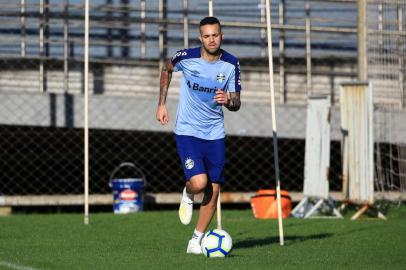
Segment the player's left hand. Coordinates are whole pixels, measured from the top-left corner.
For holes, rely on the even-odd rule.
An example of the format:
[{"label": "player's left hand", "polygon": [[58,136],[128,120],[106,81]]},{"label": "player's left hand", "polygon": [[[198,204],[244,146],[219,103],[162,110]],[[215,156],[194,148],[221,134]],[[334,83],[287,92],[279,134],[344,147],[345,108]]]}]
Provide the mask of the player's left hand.
[{"label": "player's left hand", "polygon": [[229,97],[227,93],[228,92],[223,91],[222,89],[218,89],[215,93],[214,100],[219,104],[220,104],[224,105],[228,103]]}]

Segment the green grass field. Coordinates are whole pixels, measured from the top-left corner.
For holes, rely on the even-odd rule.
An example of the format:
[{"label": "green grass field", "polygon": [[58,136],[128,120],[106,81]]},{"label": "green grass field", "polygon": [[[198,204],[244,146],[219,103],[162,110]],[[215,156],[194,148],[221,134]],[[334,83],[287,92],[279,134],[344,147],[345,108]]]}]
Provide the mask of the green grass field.
[{"label": "green grass field", "polygon": [[209,259],[201,255],[189,255],[185,253],[187,243],[193,230],[193,225],[183,226],[178,220],[176,211],[152,211],[128,215],[96,214],[91,215],[90,226],[83,225],[83,216],[79,214],[18,214],[0,218],[0,269],[180,269],[338,269],[406,269],[406,206],[390,208],[387,214],[388,220],[365,219],[351,222],[348,215],[343,219],[313,219],[305,220],[292,218],[284,220],[285,246],[279,245],[277,220],[255,220],[250,210],[223,210],[223,225],[233,238],[234,248],[230,256],[226,258]]}]

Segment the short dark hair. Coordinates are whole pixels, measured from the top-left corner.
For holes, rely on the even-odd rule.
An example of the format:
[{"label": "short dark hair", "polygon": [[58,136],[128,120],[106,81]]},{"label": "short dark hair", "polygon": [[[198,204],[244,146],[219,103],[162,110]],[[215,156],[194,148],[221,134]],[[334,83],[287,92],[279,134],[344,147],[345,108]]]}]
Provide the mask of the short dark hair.
[{"label": "short dark hair", "polygon": [[203,18],[200,22],[199,28],[200,27],[206,25],[210,24],[208,25],[218,24],[220,28],[220,32],[221,30],[221,25],[219,20],[215,17],[207,17]]}]

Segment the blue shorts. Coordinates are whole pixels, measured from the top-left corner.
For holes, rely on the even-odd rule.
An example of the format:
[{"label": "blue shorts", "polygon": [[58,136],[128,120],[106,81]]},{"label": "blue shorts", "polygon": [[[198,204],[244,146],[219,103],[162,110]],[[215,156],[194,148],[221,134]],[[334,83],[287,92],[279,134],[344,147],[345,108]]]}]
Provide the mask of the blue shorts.
[{"label": "blue shorts", "polygon": [[207,140],[201,139],[191,136],[175,135],[177,148],[184,172],[186,180],[189,181],[192,176],[200,174],[207,174],[209,181],[213,183],[224,183],[224,167],[226,162],[225,155],[225,140],[224,138],[216,140]]}]

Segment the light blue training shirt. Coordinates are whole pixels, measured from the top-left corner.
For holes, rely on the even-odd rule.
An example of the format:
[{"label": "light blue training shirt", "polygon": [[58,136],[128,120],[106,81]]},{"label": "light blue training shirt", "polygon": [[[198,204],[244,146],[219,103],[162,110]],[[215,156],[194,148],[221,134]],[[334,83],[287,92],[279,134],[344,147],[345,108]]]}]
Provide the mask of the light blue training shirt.
[{"label": "light blue training shirt", "polygon": [[185,135],[207,140],[213,140],[220,139],[225,137],[223,109],[221,105],[214,101],[215,93],[217,89],[221,89],[227,92],[238,92],[241,90],[240,73],[240,68],[238,59],[222,49],[220,59],[216,61],[209,62],[201,58],[201,47],[179,50],[172,58],[172,63],[174,67],[174,71],[183,71],[180,87],[180,95],[175,126],[174,133],[178,135]]}]

